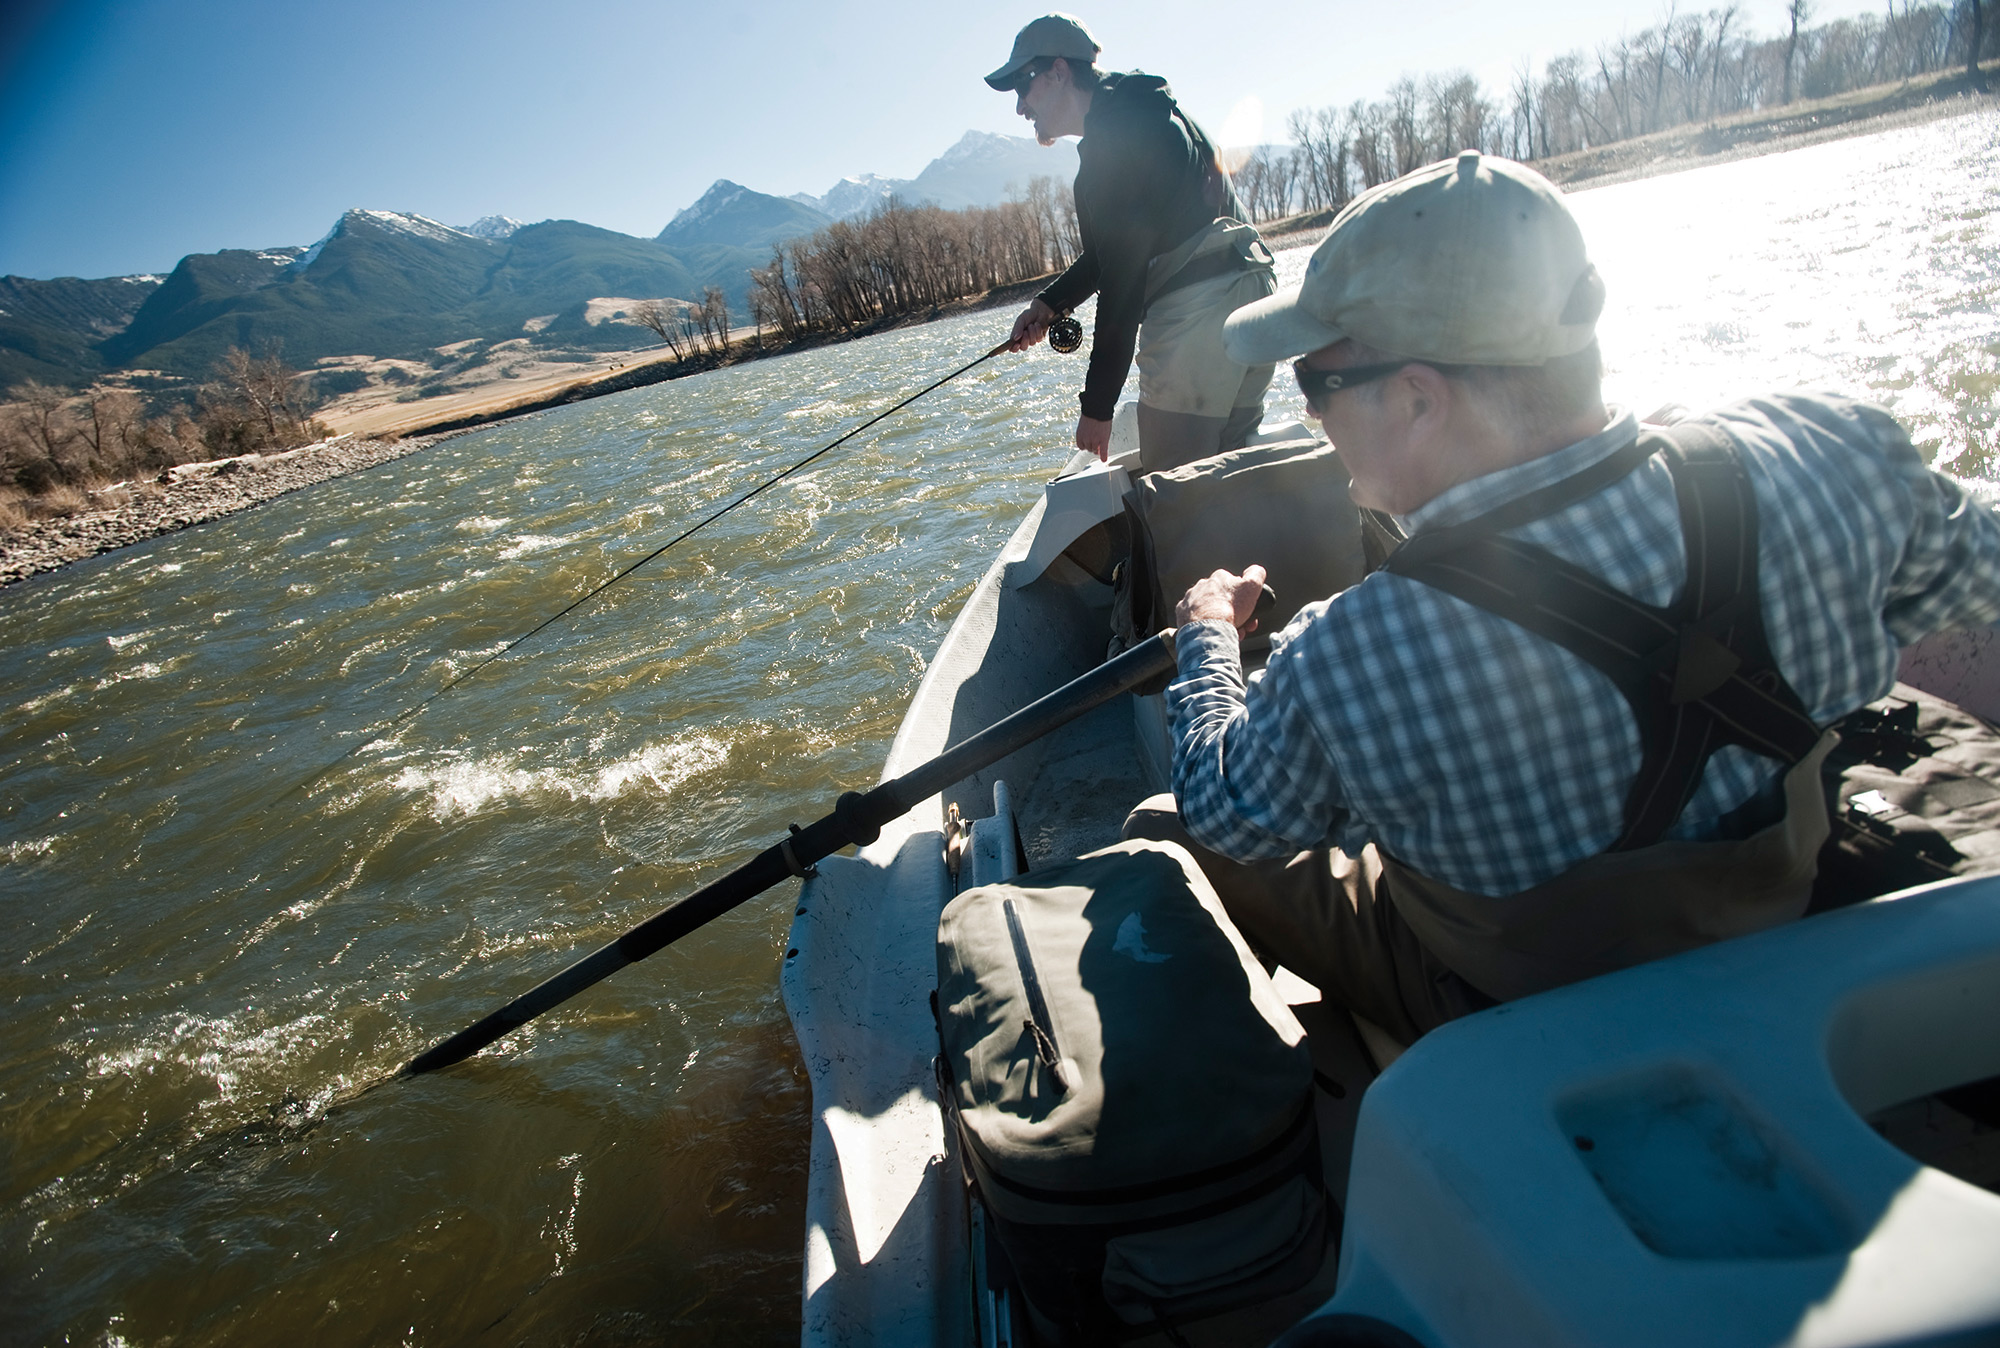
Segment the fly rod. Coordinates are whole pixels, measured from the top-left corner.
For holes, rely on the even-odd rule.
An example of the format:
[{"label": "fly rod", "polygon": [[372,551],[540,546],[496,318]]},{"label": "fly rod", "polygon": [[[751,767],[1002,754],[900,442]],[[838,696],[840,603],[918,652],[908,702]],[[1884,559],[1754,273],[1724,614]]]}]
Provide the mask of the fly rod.
[{"label": "fly rod", "polygon": [[477,662],[391,720],[382,730],[365,738],[321,768],[288,795],[304,789],[390,731],[409,720],[493,662],[497,661],[577,610],[680,543],[778,483],[796,473],[835,448],[936,389],[1009,349],[1010,342],[1002,342],[978,357],[938,379],[742,494],[656,549],[630,563],[559,611],[485,658]]}]

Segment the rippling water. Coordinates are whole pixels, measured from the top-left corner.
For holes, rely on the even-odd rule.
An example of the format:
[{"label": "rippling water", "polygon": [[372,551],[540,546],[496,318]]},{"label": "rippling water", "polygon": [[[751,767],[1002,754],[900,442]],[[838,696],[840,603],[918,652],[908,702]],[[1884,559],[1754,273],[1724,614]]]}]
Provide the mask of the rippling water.
[{"label": "rippling water", "polygon": [[[1082,366],[1046,352],[991,361],[738,511],[308,787],[315,772],[458,673],[702,514],[998,340],[1008,316],[984,314],[660,386],[522,420],[0,593],[0,888],[15,936],[0,996],[0,1340],[110,1344],[782,1342],[796,1337],[807,1101],[776,988],[789,895],[750,904],[450,1072],[342,1101],[419,1050],[823,811],[838,790],[870,784],[927,655],[1067,443]],[[1645,408],[1791,385],[1847,388],[1888,402],[1954,472],[1991,479],[2000,370],[2000,116],[1987,114],[1576,196],[1612,298],[1602,330],[1614,392]]]}]

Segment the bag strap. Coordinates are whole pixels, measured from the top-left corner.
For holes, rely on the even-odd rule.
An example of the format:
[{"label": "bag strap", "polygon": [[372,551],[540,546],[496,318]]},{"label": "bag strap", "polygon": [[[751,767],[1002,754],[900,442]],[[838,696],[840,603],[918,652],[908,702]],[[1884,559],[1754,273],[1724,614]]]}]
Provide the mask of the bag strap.
[{"label": "bag strap", "polygon": [[[1470,522],[1413,539],[1389,558],[1385,569],[1432,586],[1561,645],[1611,678],[1630,706],[1640,729],[1643,761],[1626,800],[1623,831],[1610,851],[1647,847],[1665,835],[1697,788],[1709,757],[1724,744],[1737,744],[1790,765],[1806,757],[1821,734],[1770,655],[1757,589],[1757,508],[1750,480],[1728,438],[1703,425],[1687,424],[1640,437],[1635,445],[1564,481],[1508,503]],[[1644,604],[1546,549],[1496,534],[1574,503],[1621,478],[1654,453],[1663,453],[1675,483],[1687,556],[1687,582],[1666,608]]]}]

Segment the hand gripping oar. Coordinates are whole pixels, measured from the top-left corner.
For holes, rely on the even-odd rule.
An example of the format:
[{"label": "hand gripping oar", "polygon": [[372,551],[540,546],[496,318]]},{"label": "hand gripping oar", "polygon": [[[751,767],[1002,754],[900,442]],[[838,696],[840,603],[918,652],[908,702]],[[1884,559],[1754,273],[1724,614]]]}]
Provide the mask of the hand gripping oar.
[{"label": "hand gripping oar", "polygon": [[644,958],[851,843],[863,846],[877,839],[883,826],[937,793],[1115,697],[1175,668],[1173,632],[1163,631],[920,766],[865,793],[848,792],[838,798],[834,811],[673,905],[473,1025],[444,1040],[409,1063],[400,1075],[409,1076],[432,1071],[458,1062],[627,965]]}]

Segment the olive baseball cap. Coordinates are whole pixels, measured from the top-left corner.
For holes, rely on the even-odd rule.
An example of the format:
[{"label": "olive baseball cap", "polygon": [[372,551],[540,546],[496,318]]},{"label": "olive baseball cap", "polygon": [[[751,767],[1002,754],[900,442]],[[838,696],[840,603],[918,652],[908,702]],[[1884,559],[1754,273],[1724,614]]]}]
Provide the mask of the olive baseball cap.
[{"label": "olive baseball cap", "polygon": [[1576,222],[1553,183],[1522,164],[1469,150],[1362,193],[1341,212],[1312,257],[1301,285],[1236,310],[1226,321],[1223,341],[1232,359],[1253,365],[1298,356],[1348,338],[1392,355],[1442,364],[1529,366],[1581,351],[1593,341],[1605,294]]},{"label": "olive baseball cap", "polygon": [[1008,62],[984,78],[993,89],[1005,92],[1014,88],[1023,69],[1039,58],[1061,57],[1072,62],[1093,64],[1101,48],[1080,20],[1064,13],[1052,13],[1034,20],[1021,29],[1016,38]]}]

